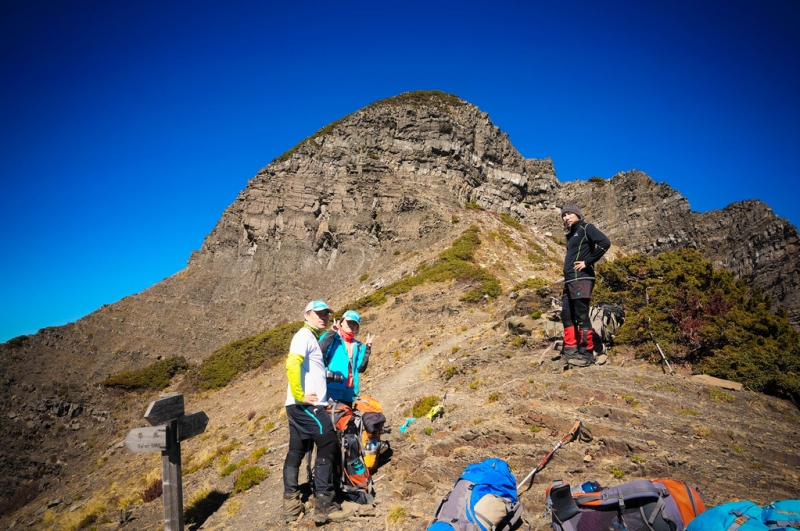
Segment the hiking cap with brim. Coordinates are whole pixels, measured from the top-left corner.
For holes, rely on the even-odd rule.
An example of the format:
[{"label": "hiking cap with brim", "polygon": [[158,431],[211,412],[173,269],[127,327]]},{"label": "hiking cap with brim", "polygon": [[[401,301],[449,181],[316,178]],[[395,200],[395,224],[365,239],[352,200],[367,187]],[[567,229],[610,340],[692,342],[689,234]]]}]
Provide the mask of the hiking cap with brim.
[{"label": "hiking cap with brim", "polygon": [[304,313],[311,311],[332,311],[323,300],[315,300],[310,302],[309,302],[304,311]]},{"label": "hiking cap with brim", "polygon": [[344,313],[343,318],[346,320],[351,321],[355,321],[355,322],[360,324],[360,317],[359,313],[353,310],[349,310]]}]

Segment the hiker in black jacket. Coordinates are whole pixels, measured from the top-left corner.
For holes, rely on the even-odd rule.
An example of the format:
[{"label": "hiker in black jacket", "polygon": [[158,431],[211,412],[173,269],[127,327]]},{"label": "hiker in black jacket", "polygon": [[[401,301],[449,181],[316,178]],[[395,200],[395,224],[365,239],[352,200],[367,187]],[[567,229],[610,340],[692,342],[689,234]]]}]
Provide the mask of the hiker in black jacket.
[{"label": "hiker in black jacket", "polygon": [[564,287],[562,299],[562,322],[564,326],[563,359],[569,365],[584,367],[593,363],[594,338],[589,315],[589,303],[595,279],[593,266],[610,247],[611,241],[593,225],[585,222],[577,204],[565,204],[560,211],[566,232],[567,247],[564,265]]}]

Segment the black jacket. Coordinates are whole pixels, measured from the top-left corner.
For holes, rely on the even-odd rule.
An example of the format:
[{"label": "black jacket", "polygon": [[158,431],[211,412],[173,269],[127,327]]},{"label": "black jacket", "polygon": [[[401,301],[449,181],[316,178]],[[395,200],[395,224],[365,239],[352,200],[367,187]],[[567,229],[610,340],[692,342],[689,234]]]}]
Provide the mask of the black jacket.
[{"label": "black jacket", "polygon": [[[564,265],[564,274],[565,282],[569,282],[582,279],[594,279],[595,274],[593,266],[611,246],[610,240],[592,224],[587,223],[582,219],[571,226],[567,238],[567,248]],[[575,261],[584,261],[587,267],[581,271],[576,271],[573,266]]]}]

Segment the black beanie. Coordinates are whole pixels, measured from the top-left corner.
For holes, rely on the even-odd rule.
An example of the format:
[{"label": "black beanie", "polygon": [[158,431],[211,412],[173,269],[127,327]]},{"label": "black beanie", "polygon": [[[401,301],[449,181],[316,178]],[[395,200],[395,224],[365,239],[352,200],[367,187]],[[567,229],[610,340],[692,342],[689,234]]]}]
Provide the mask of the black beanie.
[{"label": "black beanie", "polygon": [[562,207],[561,212],[562,217],[565,213],[570,212],[576,214],[581,220],[583,217],[580,210],[577,204],[567,204]]}]

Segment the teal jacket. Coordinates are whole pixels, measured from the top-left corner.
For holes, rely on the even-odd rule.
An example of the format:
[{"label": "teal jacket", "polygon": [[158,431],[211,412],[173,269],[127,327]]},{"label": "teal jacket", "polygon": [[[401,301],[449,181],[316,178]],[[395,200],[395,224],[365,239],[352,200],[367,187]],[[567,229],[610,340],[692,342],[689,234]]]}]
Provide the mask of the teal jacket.
[{"label": "teal jacket", "polygon": [[[371,349],[357,340],[353,341],[353,360],[351,369],[348,353],[344,342],[336,332],[328,331],[320,337],[319,342],[325,361],[327,370],[340,375],[344,378],[342,383],[327,381],[327,388],[329,399],[345,402],[353,402],[359,394],[359,375],[366,370],[368,363]],[[351,372],[353,377],[353,387],[347,387],[347,378]]]}]

